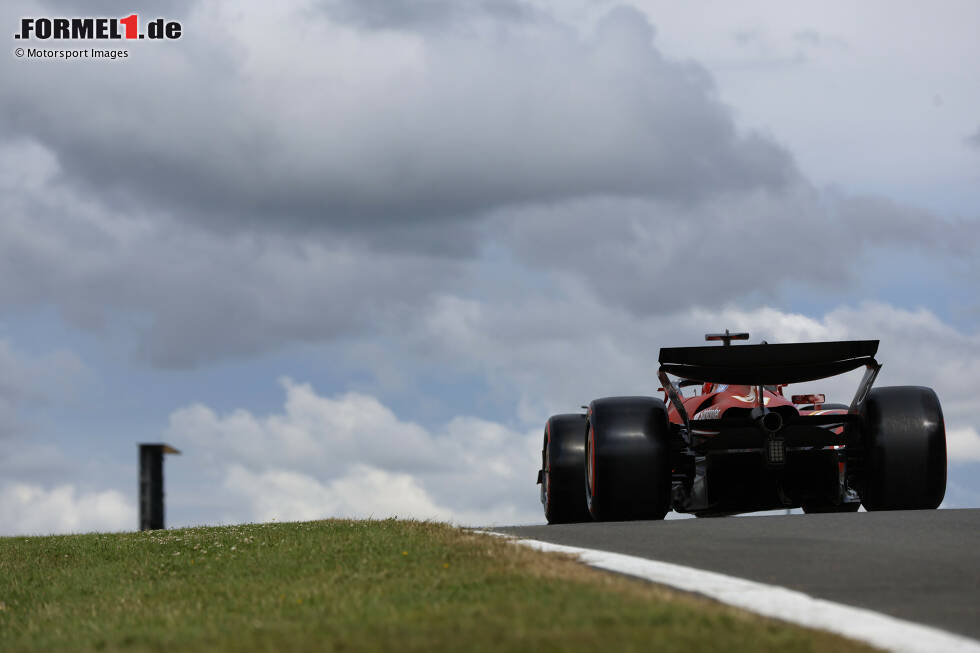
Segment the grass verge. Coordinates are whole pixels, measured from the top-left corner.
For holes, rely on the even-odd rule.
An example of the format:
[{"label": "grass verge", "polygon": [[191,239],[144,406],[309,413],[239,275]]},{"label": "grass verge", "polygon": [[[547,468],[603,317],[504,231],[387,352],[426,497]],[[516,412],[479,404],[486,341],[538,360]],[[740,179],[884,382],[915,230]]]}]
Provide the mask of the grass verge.
[{"label": "grass verge", "polygon": [[635,580],[596,571],[563,556],[535,552],[492,537],[429,522],[332,520],[315,522],[262,524],[135,533],[0,538],[0,650],[70,650],[387,651],[472,650],[605,651],[866,651],[872,649],[827,633],[803,629]]}]

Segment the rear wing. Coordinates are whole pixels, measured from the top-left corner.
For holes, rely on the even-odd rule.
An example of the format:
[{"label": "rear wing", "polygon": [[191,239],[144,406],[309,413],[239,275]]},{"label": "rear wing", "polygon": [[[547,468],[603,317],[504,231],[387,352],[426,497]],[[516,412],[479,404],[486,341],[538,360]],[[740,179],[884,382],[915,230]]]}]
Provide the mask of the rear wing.
[{"label": "rear wing", "polygon": [[749,345],[720,347],[710,346],[664,348],[660,350],[659,362],[663,371],[682,378],[704,382],[749,385],[770,385],[805,382],[838,375],[872,363],[880,342],[876,340]]},{"label": "rear wing", "polygon": [[881,367],[874,357],[880,344],[878,340],[804,343],[664,348],[660,349],[658,378],[689,431],[691,421],[683,405],[677,385],[668,378],[667,373],[692,381],[758,386],[759,409],[764,413],[762,386],[805,382],[838,375],[864,366],[867,370],[849,407],[849,414],[858,414]]}]

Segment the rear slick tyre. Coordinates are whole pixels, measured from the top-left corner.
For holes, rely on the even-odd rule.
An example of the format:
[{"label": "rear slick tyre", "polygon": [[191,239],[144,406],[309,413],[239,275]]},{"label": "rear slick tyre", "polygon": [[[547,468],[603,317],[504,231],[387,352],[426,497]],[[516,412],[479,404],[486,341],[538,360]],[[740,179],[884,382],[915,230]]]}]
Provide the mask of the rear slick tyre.
[{"label": "rear slick tyre", "polygon": [[670,431],[665,406],[661,400],[650,397],[612,397],[595,400],[590,404],[585,442],[585,491],[589,512],[597,521],[610,521],[643,519],[654,520],[663,519],[671,505]]},{"label": "rear slick tyre", "polygon": [[867,510],[936,509],[943,500],[946,486],[947,458],[944,419],[938,398],[932,389],[923,387],[898,386],[873,389],[869,395],[863,411],[864,472],[863,477],[862,503]]},{"label": "rear slick tyre", "polygon": [[553,524],[591,521],[581,480],[584,472],[585,462],[585,414],[563,414],[550,417],[546,423],[543,450],[542,501],[547,522]]}]

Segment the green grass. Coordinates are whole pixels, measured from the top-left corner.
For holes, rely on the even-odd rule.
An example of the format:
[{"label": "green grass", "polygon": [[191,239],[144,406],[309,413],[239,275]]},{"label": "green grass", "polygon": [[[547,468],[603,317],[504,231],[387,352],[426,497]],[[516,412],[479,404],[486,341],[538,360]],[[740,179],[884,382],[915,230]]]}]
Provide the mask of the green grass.
[{"label": "green grass", "polygon": [[141,533],[0,538],[0,650],[217,650],[237,651],[464,650],[589,651],[603,653],[622,650],[699,651],[853,651],[869,649],[826,633],[805,630],[642,582],[592,570],[563,556],[543,554],[489,536],[477,535],[438,522],[338,521],[210,527]]}]

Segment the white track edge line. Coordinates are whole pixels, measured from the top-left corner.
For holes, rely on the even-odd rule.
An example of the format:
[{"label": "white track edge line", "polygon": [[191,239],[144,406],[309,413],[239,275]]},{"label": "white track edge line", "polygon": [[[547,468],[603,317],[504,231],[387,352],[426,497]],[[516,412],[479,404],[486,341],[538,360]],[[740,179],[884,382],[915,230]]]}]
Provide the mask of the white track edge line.
[{"label": "white track edge line", "polygon": [[832,632],[898,653],[933,653],[937,651],[952,653],[980,653],[980,641],[939,629],[896,618],[880,613],[813,597],[799,591],[690,567],[623,554],[557,544],[486,530],[476,532],[507,538],[518,544],[542,551],[576,555],[585,564],[598,568],[628,575],[702,595],[762,615],[808,627]]}]

